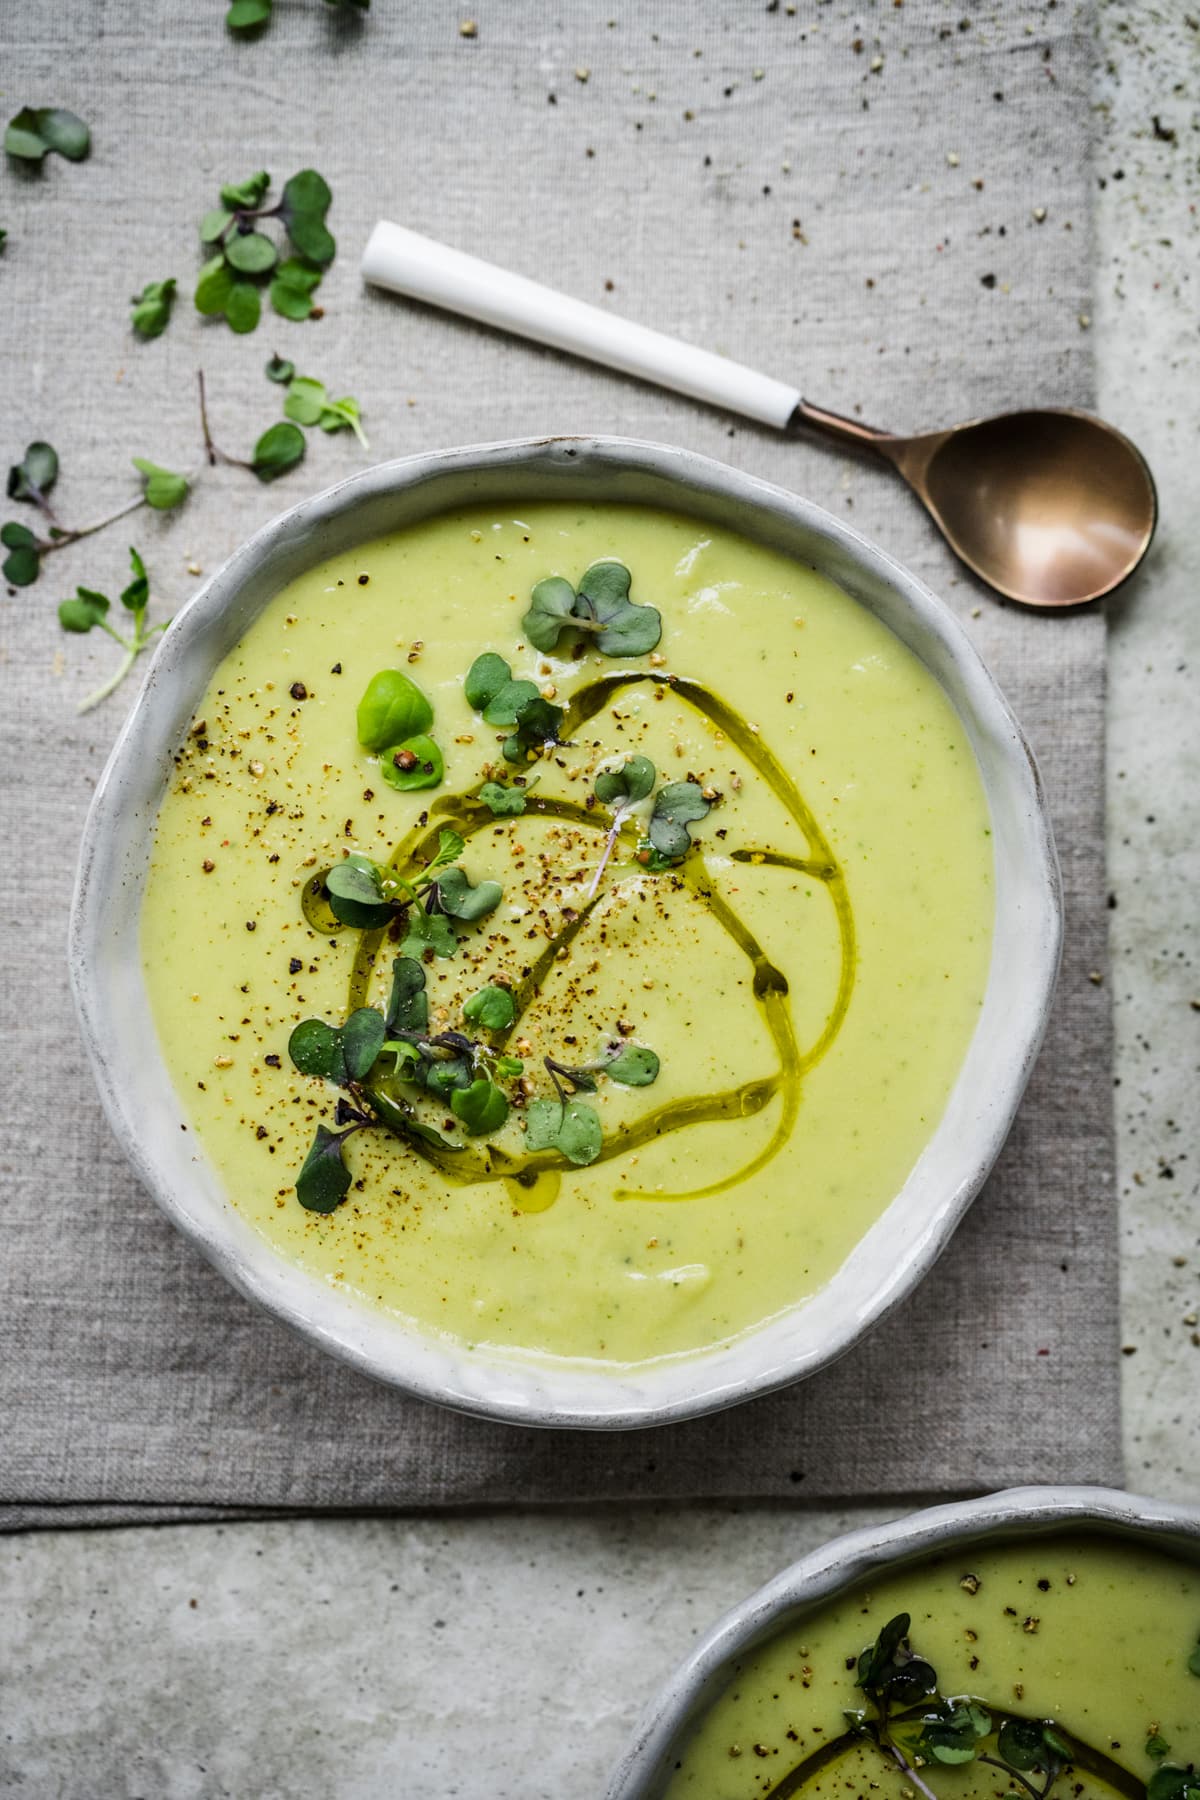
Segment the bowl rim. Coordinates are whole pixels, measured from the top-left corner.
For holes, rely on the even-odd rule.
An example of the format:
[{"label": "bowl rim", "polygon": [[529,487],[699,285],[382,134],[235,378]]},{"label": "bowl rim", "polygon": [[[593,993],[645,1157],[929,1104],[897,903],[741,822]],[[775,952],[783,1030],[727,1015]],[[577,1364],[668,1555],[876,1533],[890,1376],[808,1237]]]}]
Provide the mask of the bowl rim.
[{"label": "bowl rim", "polygon": [[1200,1508],[1102,1487],[1033,1485],[931,1506],[909,1515],[842,1533],[809,1552],[723,1613],[677,1666],[644,1709],[605,1789],[605,1800],[660,1800],[668,1777],[667,1761],[677,1754],[689,1730],[717,1698],[731,1660],[769,1640],[793,1621],[867,1580],[954,1547],[1004,1540],[1022,1531],[1043,1535],[1071,1529],[1095,1529],[1104,1535],[1148,1540],[1176,1550],[1186,1545],[1200,1566]]},{"label": "bowl rim", "polygon": [[[134,1170],[163,1211],[242,1294],[358,1370],[420,1398],[491,1419],[549,1428],[621,1429],[682,1421],[787,1386],[838,1359],[909,1296],[947,1245],[999,1154],[1039,1049],[1052,1002],[1062,940],[1062,899],[1057,857],[1040,777],[1029,743],[963,627],[927,586],[886,552],[812,502],[695,452],[624,437],[590,436],[515,439],[421,453],[371,466],[298,503],[259,528],[189,599],[165,633],[98,781],[84,827],[69,926],[68,963],[81,1034],[107,1117]],[[825,1287],[748,1333],[701,1352],[613,1370],[494,1351],[479,1355],[324,1288],[251,1231],[228,1201],[198,1205],[195,1181],[180,1180],[174,1157],[151,1145],[145,1106],[133,1107],[129,1074],[144,1071],[147,1045],[122,1053],[110,1029],[116,1003],[106,992],[103,956],[114,940],[105,915],[117,869],[128,787],[135,789],[139,771],[167,763],[180,733],[168,729],[181,685],[199,701],[219,657],[203,660],[207,639],[263,570],[295,553],[308,567],[330,553],[319,535],[345,518],[430,490],[422,519],[489,501],[487,488],[515,477],[548,498],[634,477],[638,491],[606,496],[619,501],[650,489],[659,496],[641,503],[702,518],[736,510],[742,533],[820,569],[880,617],[888,606],[923,643],[926,664],[947,689],[930,656],[940,657],[959,694],[948,693],[977,752],[983,742],[1003,773],[1004,794],[1020,812],[1025,883],[1035,909],[1021,936],[1022,983],[998,1087],[979,1104],[971,1148],[958,1156],[955,1179],[919,1217],[920,1230],[860,1294],[847,1271],[913,1184],[931,1147],[949,1138],[944,1116],[904,1185]],[[813,1322],[808,1342],[760,1354],[776,1326],[798,1330],[806,1315]],[[783,538],[804,539],[816,554],[785,550]],[[152,839],[152,824],[139,853],[142,879]],[[994,818],[994,799],[981,762],[980,773]],[[453,498],[439,497],[457,481],[465,490]],[[358,543],[383,534],[363,528]]]}]

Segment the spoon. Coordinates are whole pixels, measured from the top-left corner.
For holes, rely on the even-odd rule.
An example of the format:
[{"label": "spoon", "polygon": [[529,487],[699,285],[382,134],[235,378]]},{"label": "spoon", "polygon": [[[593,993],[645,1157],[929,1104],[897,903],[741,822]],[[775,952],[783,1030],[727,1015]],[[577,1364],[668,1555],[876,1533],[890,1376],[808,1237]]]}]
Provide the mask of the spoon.
[{"label": "spoon", "polygon": [[1095,416],[1071,408],[1036,408],[967,421],[939,431],[907,436],[881,431],[809,403],[789,385],[394,225],[383,220],[373,230],[362,259],[362,275],[371,283],[591,360],[790,432],[804,427],[869,450],[890,462],[920,500],[956,555],[996,592],[1034,608],[1062,608],[1101,598],[1129,577],[1149,549],[1158,516],[1154,484],[1145,460],[1126,436]]}]

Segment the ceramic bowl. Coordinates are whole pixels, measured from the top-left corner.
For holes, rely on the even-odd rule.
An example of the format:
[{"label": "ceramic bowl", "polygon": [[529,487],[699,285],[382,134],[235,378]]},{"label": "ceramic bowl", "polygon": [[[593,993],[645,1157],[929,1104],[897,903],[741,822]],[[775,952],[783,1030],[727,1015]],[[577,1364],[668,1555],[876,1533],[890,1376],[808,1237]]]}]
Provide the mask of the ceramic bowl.
[{"label": "ceramic bowl", "polygon": [[[291,509],[252,537],[182,610],[164,639],[99,783],[85,829],[70,932],[70,965],[83,1036],[109,1118],[137,1173],[169,1216],[242,1292],[365,1372],[426,1398],[485,1415],[542,1426],[625,1427],[676,1420],[722,1407],[809,1375],[842,1354],[907,1296],[940,1254],[988,1173],[1011,1123],[1046,1023],[1058,963],[1061,917],[1057,864],[1036,767],[1020,729],[963,631],[932,593],[890,557],[816,506],[752,477],[681,450],[620,439],[582,438],[502,443],[417,456],[372,468]],[[241,1218],[180,1122],[181,1107],[157,1045],[139,957],[139,916],[156,815],[181,741],[215,667],[279,590],[317,561],[450,508],[485,505],[516,507],[535,499],[645,504],[705,518],[816,567],[878,616],[926,663],[949,695],[974,746],[990,809],[996,860],[996,915],[992,966],[980,1020],[942,1119],[904,1186],[824,1290],[753,1333],[695,1358],[648,1364],[618,1376],[588,1366],[461,1350],[369,1309],[284,1260]]]},{"label": "ceramic bowl", "polygon": [[1160,1548],[1200,1566],[1200,1509],[1181,1507],[1102,1488],[1033,1486],[931,1508],[902,1519],[852,1532],[812,1552],[725,1614],[684,1661],[647,1708],[606,1790],[606,1800],[660,1800],[678,1757],[694,1729],[728,1683],[732,1664],[851,1588],[910,1566],[940,1551],[1025,1539],[1069,1528],[1087,1528]]}]

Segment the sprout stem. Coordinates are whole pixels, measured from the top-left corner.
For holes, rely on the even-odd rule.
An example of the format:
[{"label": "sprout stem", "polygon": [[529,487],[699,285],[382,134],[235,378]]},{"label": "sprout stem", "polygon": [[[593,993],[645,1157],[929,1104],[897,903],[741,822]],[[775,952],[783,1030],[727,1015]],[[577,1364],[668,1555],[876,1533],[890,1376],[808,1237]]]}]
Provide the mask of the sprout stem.
[{"label": "sprout stem", "polygon": [[125,656],[110,679],[79,703],[77,710],[80,714],[86,713],[100,704],[114,692],[134,665],[138,652],[138,648],[128,647]]}]

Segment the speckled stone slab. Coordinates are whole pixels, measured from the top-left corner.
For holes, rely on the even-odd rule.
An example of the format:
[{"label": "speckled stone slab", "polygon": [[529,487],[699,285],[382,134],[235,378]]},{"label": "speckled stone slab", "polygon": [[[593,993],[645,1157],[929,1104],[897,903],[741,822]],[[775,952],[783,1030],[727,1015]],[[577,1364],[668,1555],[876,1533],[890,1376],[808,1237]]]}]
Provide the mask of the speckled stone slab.
[{"label": "speckled stone slab", "polygon": [[[921,573],[966,621],[1043,760],[1069,904],[1066,962],[1048,1044],[1002,1162],[941,1265],[904,1310],[843,1363],[800,1388],[707,1421],[626,1437],[534,1433],[462,1420],[359,1379],[245,1306],[168,1226],[129,1175],[94,1101],[69,1011],[62,946],[79,825],[124,701],[77,720],[72,705],[107,668],[111,644],[58,637],[51,606],[78,581],[116,594],[136,540],[167,610],[273,509],[357,465],[352,442],[314,440],[304,467],[271,494],[233,468],[205,473],[180,519],[143,516],[54,558],[41,582],[0,609],[0,796],[10,849],[0,876],[9,952],[0,1000],[9,1064],[1,1158],[6,1226],[0,1269],[0,1520],[12,1526],[307,1510],[675,1496],[884,1496],[977,1490],[1029,1479],[1119,1480],[1115,1234],[1109,1079],[1102,840],[1103,619],[1030,617],[995,603],[962,574],[905,493],[881,471],[816,445],[791,443],[587,367],[360,289],[356,256],[381,213],[803,384],[811,397],[903,429],[1040,399],[1090,402],[1089,12],[1076,4],[979,6],[962,20],[931,1],[854,13],[844,4],[744,12],[712,3],[598,13],[521,0],[481,13],[472,38],[448,6],[347,16],[314,3],[284,7],[256,44],[226,38],[217,8],[161,7],[152,26],[133,0],[70,1],[4,21],[9,98],[70,105],[93,124],[90,161],[3,172],[5,454],[49,436],[63,455],[59,510],[69,522],[100,516],[131,492],[130,455],[196,468],[195,367],[205,366],[217,436],[242,454],[279,408],[260,370],[273,349],[363,402],[375,454],[552,430],[605,430],[684,443],[769,477],[845,515]],[[198,257],[193,226],[224,182],[263,165],[280,178],[312,163],[330,179],[340,255],[322,290],[325,319],[300,326],[272,317],[248,340],[196,317],[187,298]],[[128,294],[171,273],[183,289],[168,333],[148,347],[128,335]]]}]

